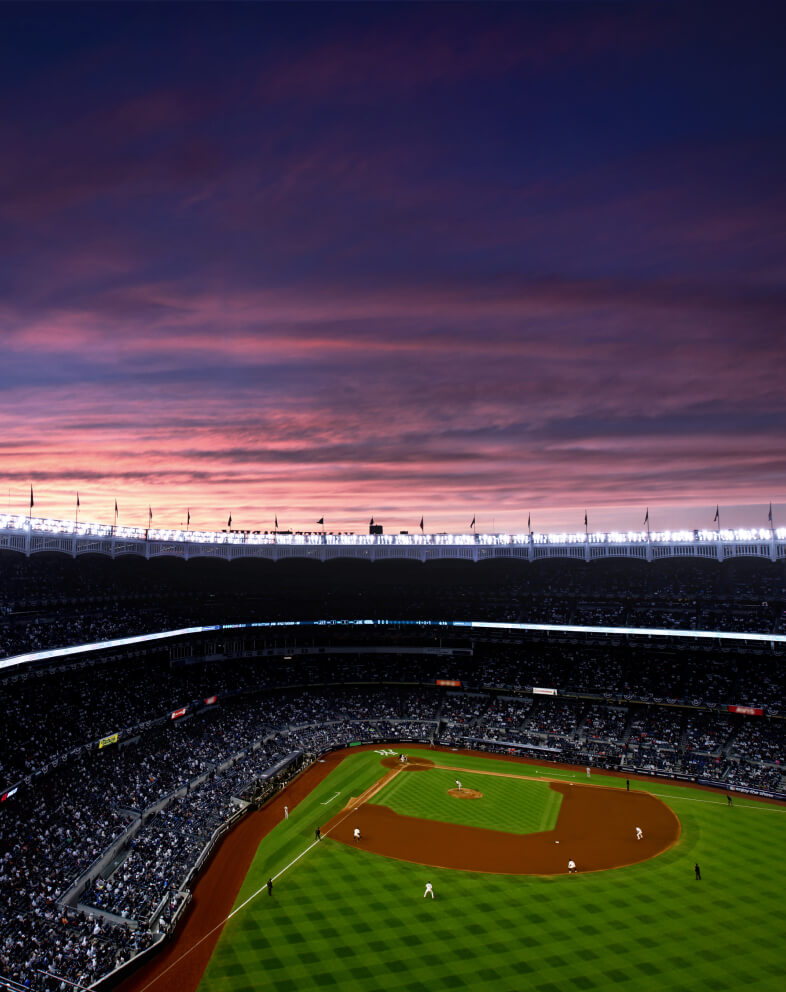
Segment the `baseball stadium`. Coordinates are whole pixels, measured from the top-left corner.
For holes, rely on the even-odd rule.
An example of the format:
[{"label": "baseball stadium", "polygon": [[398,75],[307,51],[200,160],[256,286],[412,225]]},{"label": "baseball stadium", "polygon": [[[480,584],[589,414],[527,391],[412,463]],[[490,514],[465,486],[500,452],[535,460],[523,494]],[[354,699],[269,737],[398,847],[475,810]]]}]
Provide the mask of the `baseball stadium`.
[{"label": "baseball stadium", "polygon": [[786,917],[777,855],[786,842],[784,659],[786,655],[786,531],[571,535],[371,536],[141,533],[36,519],[0,518],[0,683],[4,713],[0,749],[0,989],[206,992],[342,990],[698,990],[781,988],[786,958],[781,937]]}]

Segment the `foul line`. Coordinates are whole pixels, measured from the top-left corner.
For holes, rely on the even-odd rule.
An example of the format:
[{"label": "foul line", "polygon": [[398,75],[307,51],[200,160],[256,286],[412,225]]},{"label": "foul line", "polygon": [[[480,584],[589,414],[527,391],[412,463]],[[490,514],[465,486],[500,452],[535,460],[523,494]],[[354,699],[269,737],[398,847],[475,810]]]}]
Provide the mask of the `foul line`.
[{"label": "foul line", "polygon": [[[226,918],[217,924],[142,988],[139,992],[145,992],[200,945],[224,925],[258,896],[267,889],[267,882],[251,895],[241,904],[231,911]],[[353,806],[327,831],[326,835],[337,827],[363,804],[371,798],[401,772],[404,767],[395,769],[362,794]],[[276,880],[321,842],[320,840],[313,840],[309,846],[276,874],[271,877],[272,882]]]},{"label": "foul line", "polygon": [[[675,795],[650,792],[650,794],[662,799],[688,801],[703,803],[726,807],[729,805],[720,800],[708,800],[679,795]],[[731,808],[771,812],[786,813],[786,808],[779,807],[763,803],[760,805],[755,805],[747,803],[735,803]]]},{"label": "foul line", "polygon": [[326,805],[333,801],[336,797],[340,795],[340,792],[336,792],[334,796],[331,797],[331,798],[324,802],[320,803],[320,805]]}]

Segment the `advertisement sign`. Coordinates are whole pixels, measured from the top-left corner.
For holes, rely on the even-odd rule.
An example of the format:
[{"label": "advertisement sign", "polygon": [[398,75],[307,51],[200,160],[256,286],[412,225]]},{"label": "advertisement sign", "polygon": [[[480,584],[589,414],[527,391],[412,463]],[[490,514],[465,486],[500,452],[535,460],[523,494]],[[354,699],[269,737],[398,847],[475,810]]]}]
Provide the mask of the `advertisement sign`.
[{"label": "advertisement sign", "polygon": [[435,679],[435,684],[439,686],[457,687],[461,687],[461,680]]},{"label": "advertisement sign", "polygon": [[558,693],[557,689],[553,688],[547,688],[533,687],[532,691],[534,695],[535,694],[540,694],[545,695],[556,696]]},{"label": "advertisement sign", "polygon": [[120,734],[116,733],[100,739],[98,746],[100,749],[117,742]]},{"label": "advertisement sign", "polygon": [[764,712],[763,708],[752,707],[748,706],[728,705],[728,712],[754,716],[762,716]]},{"label": "advertisement sign", "polygon": [[186,707],[183,707],[172,712],[170,718],[170,719],[174,720],[185,715],[186,713]]}]

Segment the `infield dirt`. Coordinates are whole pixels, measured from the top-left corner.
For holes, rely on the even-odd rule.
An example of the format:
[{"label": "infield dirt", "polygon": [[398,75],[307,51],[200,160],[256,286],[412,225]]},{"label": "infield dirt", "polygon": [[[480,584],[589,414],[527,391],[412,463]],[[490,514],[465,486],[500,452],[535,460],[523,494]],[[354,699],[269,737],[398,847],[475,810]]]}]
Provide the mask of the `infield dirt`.
[{"label": "infield dirt", "polygon": [[[348,817],[346,809],[324,826],[322,835],[346,844],[353,844],[353,829],[360,828],[363,850],[394,859],[446,869],[521,875],[547,875],[568,874],[568,860],[575,861],[579,872],[608,870],[646,861],[673,846],[680,837],[680,823],[675,814],[657,798],[645,792],[630,792],[594,785],[538,780],[545,786],[561,793],[562,801],[554,830],[527,834],[515,834],[400,815],[388,807],[369,803],[360,804]],[[460,769],[419,760],[399,767],[399,773],[428,772],[430,767]],[[534,777],[496,772],[497,776],[530,780]],[[642,827],[643,839],[637,840],[635,827]],[[380,782],[397,773],[389,771]]]}]

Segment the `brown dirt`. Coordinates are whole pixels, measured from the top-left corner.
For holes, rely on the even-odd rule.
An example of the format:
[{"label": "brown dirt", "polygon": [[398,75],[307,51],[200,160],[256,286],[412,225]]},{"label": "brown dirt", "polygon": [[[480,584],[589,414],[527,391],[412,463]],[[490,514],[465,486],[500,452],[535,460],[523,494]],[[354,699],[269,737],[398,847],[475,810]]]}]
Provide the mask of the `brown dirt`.
[{"label": "brown dirt", "polygon": [[464,787],[461,790],[453,789],[448,790],[448,795],[455,798],[462,799],[479,799],[483,798],[483,794],[476,790]]},{"label": "brown dirt", "polygon": [[390,769],[398,769],[402,771],[423,771],[434,767],[434,763],[432,760],[419,757],[408,758],[407,762],[401,762],[398,757],[389,757],[382,758],[381,763],[383,767]]},{"label": "brown dirt", "polygon": [[[568,874],[568,859],[574,860],[580,872],[606,870],[645,861],[665,851],[679,840],[680,826],[677,816],[658,799],[644,792],[624,792],[618,789],[582,784],[550,782],[549,786],[563,796],[556,826],[552,831],[521,835],[403,816],[384,806],[372,804],[361,805],[350,817],[334,817],[323,829],[323,834],[342,843],[353,844],[352,833],[355,827],[360,827],[363,849],[391,858],[439,868],[519,875],[545,875]],[[644,840],[636,841],[635,826],[642,826]]]}]

